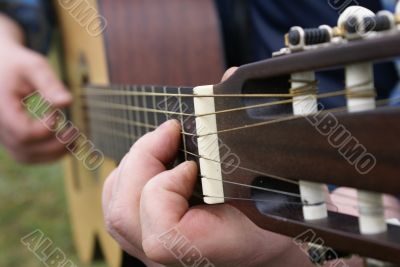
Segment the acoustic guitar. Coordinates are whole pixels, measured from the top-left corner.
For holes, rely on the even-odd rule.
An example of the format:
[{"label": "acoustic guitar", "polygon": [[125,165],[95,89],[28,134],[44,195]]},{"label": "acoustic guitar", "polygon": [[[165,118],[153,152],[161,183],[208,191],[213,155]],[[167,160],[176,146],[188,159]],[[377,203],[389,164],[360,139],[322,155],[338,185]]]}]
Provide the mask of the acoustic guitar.
[{"label": "acoustic guitar", "polygon": [[[91,117],[88,112],[88,101],[91,97],[84,95],[86,86],[91,84],[106,86],[113,84],[162,84],[174,86],[185,85],[189,86],[218,83],[224,71],[223,47],[219,31],[219,23],[213,1],[209,0],[198,1],[194,0],[154,0],[150,1],[140,0],[103,0],[91,1],[57,1],[56,5],[62,37],[66,84],[71,88],[74,98],[74,104],[69,113],[74,125],[92,141],[95,134],[103,145],[94,144],[107,156],[101,167],[93,171],[88,170],[80,160],[70,155],[65,162],[65,178],[75,245],[81,260],[85,263],[89,263],[98,256],[103,256],[110,266],[132,266],[132,260],[124,254],[105,230],[101,206],[101,193],[104,180],[127,151],[134,141],[128,134],[140,136],[165,121],[166,116],[161,112],[157,118],[151,113],[126,111],[126,118],[116,109],[104,116],[99,113]],[[156,104],[165,96],[153,97],[140,96],[120,99],[133,106],[133,102],[139,107],[156,108]],[[160,92],[158,87],[116,87],[116,91],[120,89],[147,92],[154,90]],[[138,132],[123,132],[122,128],[134,129]],[[176,86],[167,90],[179,92]],[[97,125],[98,129],[91,129],[91,125]],[[120,123],[125,118],[128,123]]]},{"label": "acoustic guitar", "polygon": [[[223,71],[222,47],[217,16],[212,1],[178,0],[139,0],[121,1],[102,0],[98,1],[59,1],[57,8],[63,37],[67,82],[76,98],[70,114],[73,122],[106,158],[93,171],[77,157],[69,156],[66,162],[66,184],[76,247],[82,260],[89,263],[100,251],[110,266],[129,266],[131,259],[124,255],[104,230],[101,208],[101,187],[105,177],[118,163],[136,140],[168,119],[176,119],[182,122],[182,142],[178,161],[193,160],[199,163],[199,182],[192,199],[193,205],[203,202],[216,205],[227,203],[237,208],[261,228],[291,237],[310,254],[310,259],[319,265],[329,260],[339,266],[341,257],[360,255],[368,266],[400,265],[400,228],[397,216],[387,221],[384,215],[392,211],[383,201],[383,194],[399,195],[400,147],[400,109],[388,105],[400,99],[377,99],[372,68],[376,62],[392,60],[400,55],[400,17],[389,12],[372,13],[365,10],[353,13],[353,8],[343,13],[338,24],[311,29],[293,27],[286,36],[286,47],[274,54],[274,58],[242,66],[226,82],[218,83]],[[357,196],[343,195],[344,205],[357,201],[354,214],[342,212],[328,197],[325,184],[357,189]],[[333,69],[342,70],[346,77],[342,88],[319,94],[316,74]],[[329,109],[324,108],[322,100],[340,96],[348,101],[346,106]]]}]

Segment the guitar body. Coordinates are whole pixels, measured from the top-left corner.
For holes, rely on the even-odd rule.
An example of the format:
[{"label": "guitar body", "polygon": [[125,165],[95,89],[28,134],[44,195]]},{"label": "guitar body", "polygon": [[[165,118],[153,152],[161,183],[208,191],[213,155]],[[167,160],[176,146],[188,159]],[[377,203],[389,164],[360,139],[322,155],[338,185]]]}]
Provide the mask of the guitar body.
[{"label": "guitar body", "polygon": [[[66,81],[74,96],[74,103],[71,109],[70,116],[74,124],[89,137],[82,96],[82,85],[86,83],[105,85],[114,83],[121,84],[157,84],[194,86],[201,84],[217,84],[222,75],[224,64],[217,14],[212,0],[171,0],[167,1],[157,0],[148,1],[142,0],[123,0],[117,1],[107,0],[91,1],[57,1],[56,7],[62,34]],[[101,204],[102,185],[106,177],[116,166],[117,162],[106,158],[103,164],[94,171],[87,170],[81,161],[69,155],[65,161],[65,179],[75,245],[81,260],[85,263],[90,263],[100,251],[110,267],[126,266],[131,261],[122,252],[115,242],[107,233],[104,226]]]}]

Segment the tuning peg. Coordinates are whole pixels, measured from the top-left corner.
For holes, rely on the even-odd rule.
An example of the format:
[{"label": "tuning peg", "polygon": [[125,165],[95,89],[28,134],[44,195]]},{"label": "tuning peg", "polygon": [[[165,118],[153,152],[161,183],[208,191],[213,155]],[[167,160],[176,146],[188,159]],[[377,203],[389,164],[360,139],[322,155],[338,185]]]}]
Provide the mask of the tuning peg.
[{"label": "tuning peg", "polygon": [[327,25],[323,25],[318,28],[314,28],[304,29],[298,26],[292,27],[289,32],[289,33],[285,35],[285,42],[286,46],[290,48],[291,50],[296,51],[303,50],[307,46],[311,45],[315,45],[325,43],[329,43],[333,37],[333,29]]},{"label": "tuning peg", "polygon": [[358,39],[363,37],[366,31],[364,22],[364,18],[373,17],[376,15],[372,11],[366,8],[359,6],[351,6],[346,9],[340,16],[338,20],[338,27],[341,28],[344,33],[345,37],[349,40]]}]

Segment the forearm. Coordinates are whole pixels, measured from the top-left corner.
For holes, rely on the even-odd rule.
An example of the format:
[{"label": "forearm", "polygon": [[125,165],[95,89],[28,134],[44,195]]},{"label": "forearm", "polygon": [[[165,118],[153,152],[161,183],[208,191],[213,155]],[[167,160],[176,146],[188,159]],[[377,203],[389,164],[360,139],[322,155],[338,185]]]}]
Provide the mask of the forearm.
[{"label": "forearm", "polygon": [[2,43],[8,43],[10,42],[14,43],[23,44],[25,40],[24,34],[22,28],[14,21],[9,17],[8,16],[1,13],[0,14],[0,39]]}]

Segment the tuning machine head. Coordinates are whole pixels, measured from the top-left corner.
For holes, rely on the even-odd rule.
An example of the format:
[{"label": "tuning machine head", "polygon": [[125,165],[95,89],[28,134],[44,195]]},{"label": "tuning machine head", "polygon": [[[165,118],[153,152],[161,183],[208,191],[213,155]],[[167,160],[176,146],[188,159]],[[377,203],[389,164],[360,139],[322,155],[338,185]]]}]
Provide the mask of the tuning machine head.
[{"label": "tuning machine head", "polygon": [[285,35],[285,42],[286,46],[290,48],[292,51],[296,51],[303,50],[306,46],[322,44],[323,43],[328,43],[332,41],[333,35],[333,29],[327,25],[323,25],[318,28],[314,28],[304,29],[300,27],[296,26],[291,28],[288,34]]},{"label": "tuning machine head", "polygon": [[371,11],[365,8],[357,6],[353,6],[346,9],[339,18],[338,23],[338,27],[343,33],[343,37],[349,40],[361,39],[367,37],[369,34],[374,33],[384,32],[396,29],[397,20],[396,16],[392,13],[388,11],[379,11],[376,15]]}]

